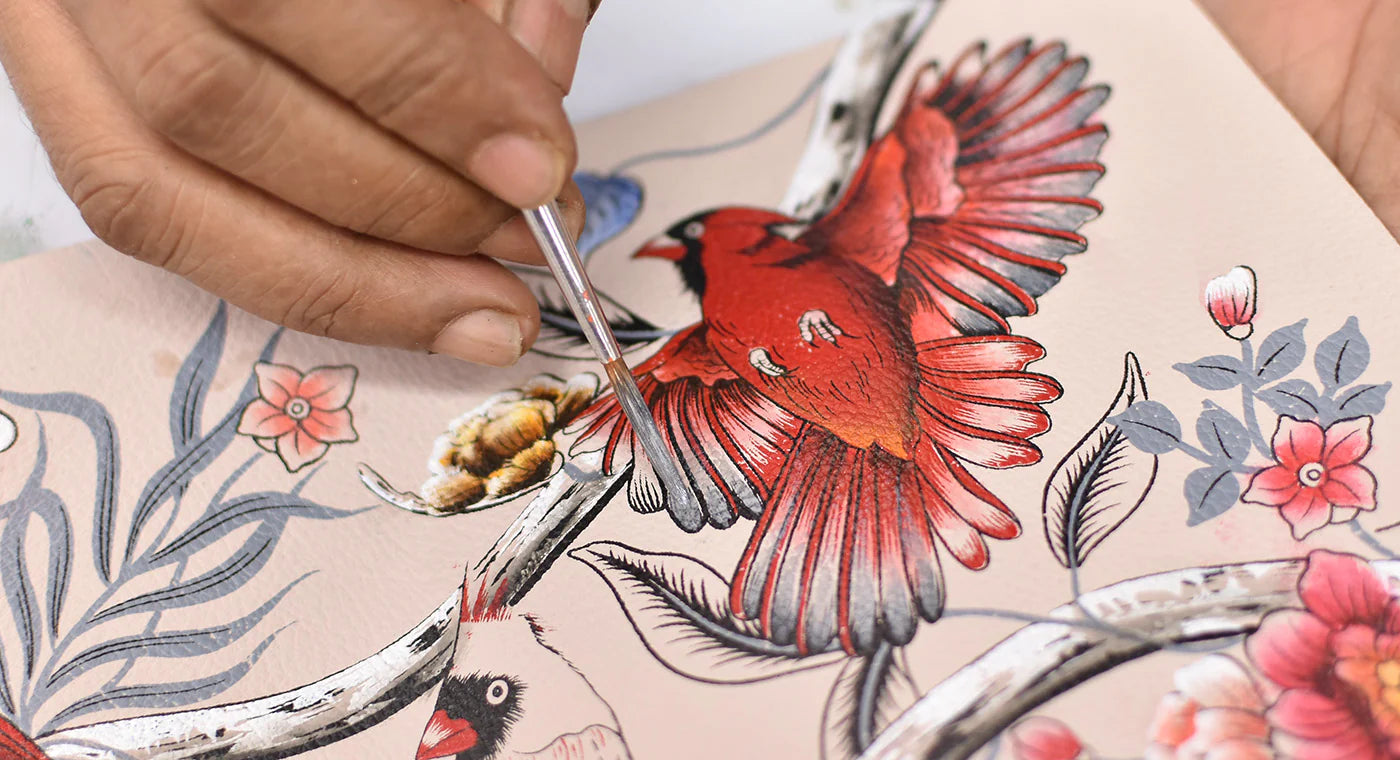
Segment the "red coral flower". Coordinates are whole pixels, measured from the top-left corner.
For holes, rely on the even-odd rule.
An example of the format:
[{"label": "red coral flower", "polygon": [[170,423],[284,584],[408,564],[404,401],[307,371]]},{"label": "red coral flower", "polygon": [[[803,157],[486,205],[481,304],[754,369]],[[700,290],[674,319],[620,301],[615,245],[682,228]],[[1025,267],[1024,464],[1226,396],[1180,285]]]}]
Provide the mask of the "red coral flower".
[{"label": "red coral flower", "polygon": [[322,457],[333,443],[352,442],[358,440],[350,411],[346,408],[352,395],[357,373],[355,368],[347,366],[317,368],[304,375],[291,367],[259,362],[255,367],[260,397],[246,406],[237,432],[253,437],[262,446],[277,453],[289,471],[294,472]]},{"label": "red coral flower", "polygon": [[1317,423],[1285,416],[1280,418],[1272,443],[1274,456],[1278,463],[1254,474],[1242,501],[1280,508],[1280,515],[1290,524],[1294,538],[1300,540],[1330,522],[1345,522],[1354,518],[1360,510],[1375,510],[1377,482],[1371,471],[1358,463],[1370,451],[1372,420],[1370,416],[1338,421],[1324,431]]},{"label": "red coral flower", "polygon": [[1309,555],[1297,588],[1305,608],[1271,612],[1245,646],[1258,671],[1285,690],[1266,715],[1275,730],[1272,739],[1281,756],[1297,760],[1393,760],[1400,757],[1400,604],[1370,565],[1358,557],[1318,550]]}]

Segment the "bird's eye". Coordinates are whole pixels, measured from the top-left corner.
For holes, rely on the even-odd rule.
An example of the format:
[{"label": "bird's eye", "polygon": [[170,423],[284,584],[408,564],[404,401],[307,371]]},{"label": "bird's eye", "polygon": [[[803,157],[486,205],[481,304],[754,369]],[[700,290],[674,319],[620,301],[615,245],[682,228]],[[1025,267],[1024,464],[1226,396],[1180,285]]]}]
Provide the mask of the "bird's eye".
[{"label": "bird's eye", "polygon": [[508,696],[510,691],[510,685],[505,679],[496,679],[489,684],[487,688],[485,697],[488,703],[494,706],[498,706],[504,702]]},{"label": "bird's eye", "polygon": [[693,239],[698,239],[704,235],[704,226],[702,222],[694,221],[687,224],[683,229],[683,234],[686,238]]}]

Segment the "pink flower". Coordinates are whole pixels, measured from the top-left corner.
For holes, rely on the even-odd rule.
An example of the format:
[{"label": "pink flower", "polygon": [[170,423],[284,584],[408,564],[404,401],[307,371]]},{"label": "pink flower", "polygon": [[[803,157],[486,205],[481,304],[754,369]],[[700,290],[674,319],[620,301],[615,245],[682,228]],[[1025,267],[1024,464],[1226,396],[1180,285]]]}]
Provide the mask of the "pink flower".
[{"label": "pink flower", "polygon": [[1235,659],[1224,655],[1211,655],[1177,671],[1174,678],[1176,690],[1166,695],[1160,703],[1150,733],[1151,742],[1144,754],[1144,760],[1272,760],[1274,753],[1269,744],[1269,727],[1265,717],[1266,703],[1259,686]]},{"label": "pink flower", "polygon": [[1009,733],[1013,759],[1018,760],[1073,760],[1086,756],[1084,746],[1070,728],[1056,720],[1044,717],[1034,716],[1025,719],[1016,724]]},{"label": "pink flower", "polygon": [[1244,340],[1252,336],[1257,296],[1257,280],[1254,271],[1246,266],[1237,266],[1224,275],[1212,279],[1205,288],[1205,298],[1208,311],[1218,326],[1230,337],[1237,340]]},{"label": "pink flower", "polygon": [[1356,556],[1318,550],[1309,555],[1297,589],[1305,609],[1276,610],[1265,617],[1259,629],[1246,642],[1247,655],[1262,674],[1285,690],[1266,714],[1274,729],[1273,741],[1281,756],[1296,760],[1390,760],[1400,756],[1400,605],[1370,565]]},{"label": "pink flower", "polygon": [[353,442],[358,439],[347,405],[353,393],[357,370],[348,366],[316,368],[304,375],[291,367],[259,362],[255,367],[260,396],[245,408],[238,429],[239,433],[253,437],[261,447],[277,453],[289,471],[294,472],[322,457],[333,443]]},{"label": "pink flower", "polygon": [[1324,431],[1317,423],[1284,416],[1280,418],[1272,443],[1274,456],[1278,463],[1255,473],[1242,501],[1279,508],[1282,517],[1291,525],[1294,538],[1300,540],[1330,522],[1345,522],[1355,518],[1359,510],[1375,510],[1377,482],[1371,471],[1358,463],[1370,451],[1372,420],[1370,416],[1338,421]]}]

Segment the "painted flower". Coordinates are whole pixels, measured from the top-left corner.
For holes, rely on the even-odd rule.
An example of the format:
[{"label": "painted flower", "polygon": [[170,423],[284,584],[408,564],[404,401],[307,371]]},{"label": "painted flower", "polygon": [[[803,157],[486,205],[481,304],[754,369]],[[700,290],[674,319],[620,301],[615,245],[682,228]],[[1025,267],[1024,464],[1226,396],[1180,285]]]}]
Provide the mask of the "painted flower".
[{"label": "painted flower", "polygon": [[1274,730],[1273,741],[1281,756],[1296,760],[1389,760],[1400,756],[1400,604],[1370,565],[1356,556],[1318,550],[1309,555],[1297,589],[1305,609],[1278,610],[1266,616],[1258,630],[1245,642],[1249,658],[1263,675],[1285,690],[1266,714]]},{"label": "painted flower", "polygon": [[276,453],[289,471],[294,472],[323,457],[331,444],[353,442],[358,439],[347,405],[353,393],[357,372],[354,367],[346,366],[316,368],[304,375],[291,367],[259,362],[254,368],[260,395],[245,408],[238,429],[239,433],[253,437],[260,446]]},{"label": "painted flower", "polygon": [[1257,296],[1257,279],[1253,270],[1246,266],[1237,266],[1224,275],[1212,279],[1205,288],[1205,298],[1208,311],[1218,326],[1230,337],[1236,340],[1244,340],[1252,336]]},{"label": "painted flower", "polygon": [[1014,760],[1074,760],[1088,757],[1083,744],[1069,727],[1058,721],[1047,717],[1033,716],[1020,721],[1008,732]]},{"label": "painted flower", "polygon": [[1211,655],[1177,671],[1174,679],[1176,690],[1166,695],[1159,704],[1149,735],[1150,743],[1144,754],[1144,760],[1272,760],[1274,753],[1269,744],[1269,726],[1265,716],[1266,702],[1259,686],[1238,661],[1226,655]]},{"label": "painted flower", "polygon": [[1282,416],[1272,440],[1273,453],[1277,463],[1256,473],[1242,498],[1244,502],[1276,507],[1291,527],[1294,538],[1300,540],[1329,523],[1347,522],[1355,518],[1359,510],[1375,509],[1377,482],[1371,471],[1358,463],[1370,451],[1372,418],[1368,416],[1339,421],[1324,429],[1316,423]]},{"label": "painted flower", "polygon": [[436,516],[453,515],[493,507],[545,481],[562,461],[556,452],[555,436],[596,398],[600,380],[591,373],[584,373],[567,381],[551,375],[538,375],[519,388],[496,394],[448,424],[447,430],[436,438],[428,467],[430,475],[416,494],[398,490],[367,465],[361,465],[361,480],[376,495],[388,503],[411,512]]}]

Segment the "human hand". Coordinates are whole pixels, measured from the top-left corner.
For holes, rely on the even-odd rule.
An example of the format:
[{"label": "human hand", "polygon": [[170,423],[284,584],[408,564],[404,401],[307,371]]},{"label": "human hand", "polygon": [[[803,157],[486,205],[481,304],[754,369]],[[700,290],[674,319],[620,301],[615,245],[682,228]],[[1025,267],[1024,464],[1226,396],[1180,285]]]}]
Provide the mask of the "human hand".
[{"label": "human hand", "polygon": [[1400,1],[1384,0],[1198,0],[1250,64],[1323,149],[1395,237],[1400,241]]},{"label": "human hand", "polygon": [[540,264],[539,253],[516,210],[559,197],[575,232],[582,227],[582,198],[569,180],[575,158],[574,136],[563,108],[593,0],[0,0],[0,57],[64,185],[94,232],[114,248],[176,273],[241,308],[294,329],[356,342],[432,351],[497,366],[513,363],[538,334],[539,310],[530,289],[493,258]]}]

